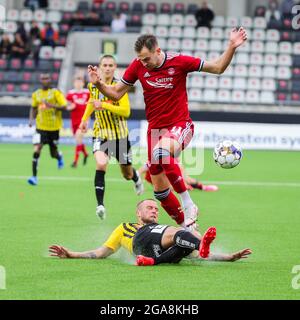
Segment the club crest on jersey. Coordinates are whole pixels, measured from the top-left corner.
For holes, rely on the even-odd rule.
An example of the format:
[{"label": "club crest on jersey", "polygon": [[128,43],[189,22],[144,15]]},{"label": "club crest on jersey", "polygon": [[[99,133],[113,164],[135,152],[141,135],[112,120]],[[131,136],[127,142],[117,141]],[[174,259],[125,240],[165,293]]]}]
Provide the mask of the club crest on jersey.
[{"label": "club crest on jersey", "polygon": [[150,77],[149,71],[148,73],[147,71],[144,75],[144,78],[149,77]]},{"label": "club crest on jersey", "polygon": [[168,73],[169,75],[173,75],[175,73],[175,69],[171,67],[171,68],[168,69]]}]

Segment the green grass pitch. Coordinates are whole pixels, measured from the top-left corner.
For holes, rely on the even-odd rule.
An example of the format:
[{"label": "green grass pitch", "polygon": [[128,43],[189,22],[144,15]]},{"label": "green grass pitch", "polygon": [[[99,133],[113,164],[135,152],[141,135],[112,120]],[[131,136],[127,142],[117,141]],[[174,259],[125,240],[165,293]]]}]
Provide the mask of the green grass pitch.
[{"label": "green grass pitch", "polygon": [[[205,151],[205,168],[201,179],[205,181],[220,181],[218,193],[206,193],[194,190],[191,194],[201,211],[199,222],[202,231],[212,225],[217,227],[217,238],[212,247],[212,251],[229,252],[248,247],[254,251],[249,259],[232,263],[183,261],[178,265],[164,265],[152,267],[135,267],[132,259],[124,250],[106,260],[62,260],[48,257],[48,245],[60,244],[74,250],[87,250],[98,247],[120,222],[135,221],[135,205],[138,199],[133,190],[132,182],[123,181],[117,165],[112,164],[107,172],[106,205],[109,217],[101,223],[95,216],[95,201],[93,185],[94,162],[91,156],[86,167],[70,168],[74,149],[70,146],[62,146],[66,164],[64,170],[58,171],[54,160],[50,159],[47,146],[43,152],[39,166],[39,185],[35,187],[29,186],[26,181],[31,172],[32,145],[11,145],[1,144],[0,149],[1,158],[0,175],[0,265],[6,269],[6,290],[0,290],[0,299],[184,299],[300,299],[300,291],[292,288],[293,265],[300,265],[300,152],[276,152],[244,151],[244,157],[238,167],[230,170],[221,169],[214,164],[210,150]],[[160,222],[172,224],[171,219],[161,210]],[[151,188],[148,184],[143,198],[153,197]]]}]

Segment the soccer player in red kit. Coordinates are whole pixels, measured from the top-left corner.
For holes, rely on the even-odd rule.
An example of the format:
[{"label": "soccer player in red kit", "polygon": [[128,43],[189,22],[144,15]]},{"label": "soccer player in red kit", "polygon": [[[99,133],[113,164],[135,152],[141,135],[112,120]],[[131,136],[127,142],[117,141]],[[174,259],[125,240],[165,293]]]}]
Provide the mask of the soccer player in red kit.
[{"label": "soccer player in red kit", "polygon": [[83,142],[83,138],[84,134],[79,128],[80,123],[86,107],[88,101],[90,97],[89,89],[84,88],[85,83],[83,77],[75,77],[74,82],[74,88],[68,92],[66,98],[69,103],[67,110],[71,111],[71,122],[73,134],[75,138],[76,144],[75,154],[73,163],[71,167],[76,168],[81,151],[84,155],[83,164],[85,165],[87,161],[88,155],[85,145]]},{"label": "soccer player in red kit", "polygon": [[[189,114],[186,87],[186,77],[189,72],[206,72],[214,74],[222,74],[230,63],[237,48],[243,44],[247,39],[246,31],[242,28],[234,28],[230,34],[228,46],[224,53],[217,59],[210,61],[205,61],[200,58],[182,55],[178,53],[171,53],[162,51],[158,44],[156,37],[152,35],[141,35],[137,40],[134,47],[137,57],[129,65],[119,83],[115,86],[106,85],[98,76],[97,67],[89,66],[88,71],[91,81],[104,95],[116,100],[120,99],[134,84],[138,80],[142,83],[148,126],[148,157],[149,169],[154,189],[155,198],[159,200],[162,206],[177,223],[190,229],[195,228],[198,211],[188,192],[179,166],[176,159],[180,153],[189,143],[192,138],[194,127]],[[182,205],[169,187],[169,182],[180,197]],[[181,205],[184,213],[180,209]]]}]

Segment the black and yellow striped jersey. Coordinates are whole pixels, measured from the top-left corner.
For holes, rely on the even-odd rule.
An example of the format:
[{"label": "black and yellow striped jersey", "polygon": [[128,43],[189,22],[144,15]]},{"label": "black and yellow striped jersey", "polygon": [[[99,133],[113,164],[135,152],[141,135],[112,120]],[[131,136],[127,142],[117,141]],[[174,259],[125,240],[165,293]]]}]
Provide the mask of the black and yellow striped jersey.
[{"label": "black and yellow striped jersey", "polygon": [[63,106],[67,106],[67,102],[62,92],[55,88],[50,88],[46,90],[40,89],[36,90],[32,95],[32,107],[37,108],[36,127],[38,129],[48,131],[55,131],[60,130],[63,124],[62,117],[62,111],[54,108],[45,108],[45,102],[55,105],[63,107]]},{"label": "black and yellow striped jersey", "polygon": [[113,250],[114,252],[118,250],[121,246],[123,247],[131,253],[133,252],[133,244],[132,246],[134,236],[137,231],[143,225],[141,225],[137,223],[122,223],[113,231],[107,240],[103,245]]},{"label": "black and yellow striped jersey", "polygon": [[[117,114],[108,110],[110,106],[118,106],[121,108],[128,110],[128,116],[130,111],[130,105],[129,98],[127,92],[119,101],[110,101],[108,97],[103,96],[96,86],[89,82],[88,87],[90,94],[90,99],[87,108],[89,108],[93,100],[101,100],[103,103],[103,110],[100,111],[96,110],[95,113],[95,120],[93,128],[94,133],[94,137],[109,140],[114,140],[128,137],[128,128],[127,124],[126,117]],[[114,78],[110,85],[115,85],[117,82]]]}]

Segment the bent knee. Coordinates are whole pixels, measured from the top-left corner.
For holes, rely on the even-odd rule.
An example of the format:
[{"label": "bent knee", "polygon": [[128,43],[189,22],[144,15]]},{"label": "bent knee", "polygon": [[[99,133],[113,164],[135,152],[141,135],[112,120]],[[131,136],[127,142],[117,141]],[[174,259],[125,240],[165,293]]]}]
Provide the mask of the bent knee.
[{"label": "bent knee", "polygon": [[131,180],[132,178],[132,174],[130,173],[123,173],[123,177],[127,180]]},{"label": "bent knee", "polygon": [[133,170],[131,165],[121,165],[121,169],[122,175],[126,180],[130,180],[132,179],[134,174],[133,175]]},{"label": "bent knee", "polygon": [[34,152],[35,152],[40,154],[42,150],[42,145],[35,145],[34,148]]},{"label": "bent knee", "polygon": [[105,171],[106,171],[106,167],[107,167],[106,163],[101,163],[97,162],[96,165],[96,170]]}]

